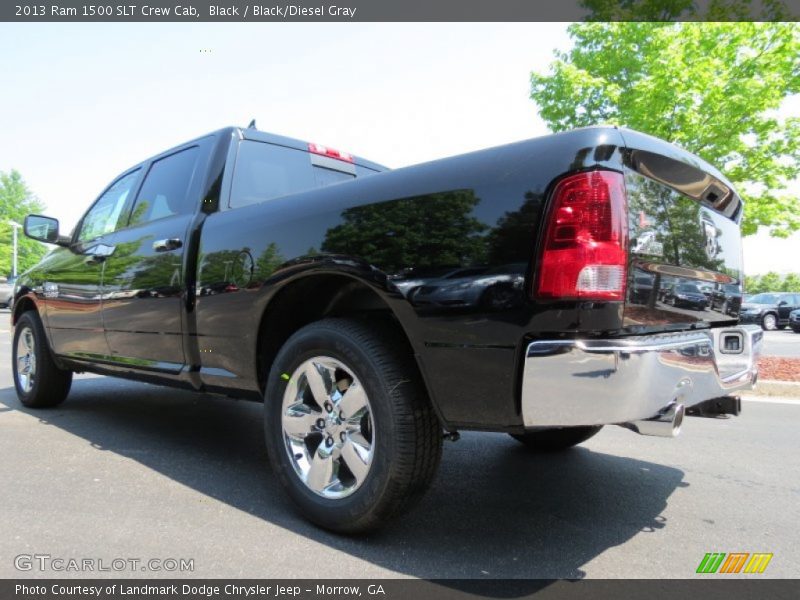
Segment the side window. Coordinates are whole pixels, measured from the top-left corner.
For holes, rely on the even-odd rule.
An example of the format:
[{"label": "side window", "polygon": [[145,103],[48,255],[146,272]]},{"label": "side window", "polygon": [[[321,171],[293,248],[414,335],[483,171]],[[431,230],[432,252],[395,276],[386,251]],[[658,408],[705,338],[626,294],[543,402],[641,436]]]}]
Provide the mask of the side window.
[{"label": "side window", "polygon": [[245,206],[266,200],[353,179],[354,175],[312,165],[308,153],[304,151],[262,142],[245,140],[240,143],[234,171],[229,207],[233,208]]},{"label": "side window", "polygon": [[139,175],[139,169],[125,175],[112,184],[95,203],[83,219],[78,237],[79,241],[84,242],[92,240],[114,231],[123,225],[127,215],[126,206]]},{"label": "side window", "polygon": [[195,168],[199,151],[198,147],[192,147],[161,159],[151,165],[138,195],[130,217],[129,225],[133,226],[175,215],[191,214],[195,208],[191,199],[188,195],[188,191]]}]

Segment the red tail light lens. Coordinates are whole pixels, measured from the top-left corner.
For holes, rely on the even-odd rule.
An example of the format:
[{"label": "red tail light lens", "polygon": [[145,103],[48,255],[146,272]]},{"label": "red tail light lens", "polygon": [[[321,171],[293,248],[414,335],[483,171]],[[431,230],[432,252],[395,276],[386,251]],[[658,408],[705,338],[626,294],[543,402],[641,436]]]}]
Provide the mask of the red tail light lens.
[{"label": "red tail light lens", "polygon": [[351,163],[355,162],[353,156],[345,152],[338,151],[338,150],[321,145],[322,144],[308,143],[308,149],[311,153]]},{"label": "red tail light lens", "polygon": [[591,171],[570,176],[556,185],[550,209],[539,267],[535,296],[542,299],[573,299],[607,301],[620,301],[624,299],[627,270],[627,206],[623,175],[610,171]]}]

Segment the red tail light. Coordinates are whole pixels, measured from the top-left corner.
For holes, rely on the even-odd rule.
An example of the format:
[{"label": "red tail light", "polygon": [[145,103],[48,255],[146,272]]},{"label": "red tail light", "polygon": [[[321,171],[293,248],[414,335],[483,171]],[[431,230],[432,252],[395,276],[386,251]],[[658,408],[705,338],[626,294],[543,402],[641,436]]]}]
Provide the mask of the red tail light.
[{"label": "red tail light", "polygon": [[542,299],[573,299],[607,301],[620,301],[624,299],[627,265],[627,205],[622,174],[610,171],[592,171],[573,175],[561,181],[554,190],[539,267],[535,296]]},{"label": "red tail light", "polygon": [[320,155],[351,163],[355,162],[353,156],[345,152],[341,152],[335,149],[324,146],[320,144],[310,143],[309,142],[308,147],[309,152]]}]

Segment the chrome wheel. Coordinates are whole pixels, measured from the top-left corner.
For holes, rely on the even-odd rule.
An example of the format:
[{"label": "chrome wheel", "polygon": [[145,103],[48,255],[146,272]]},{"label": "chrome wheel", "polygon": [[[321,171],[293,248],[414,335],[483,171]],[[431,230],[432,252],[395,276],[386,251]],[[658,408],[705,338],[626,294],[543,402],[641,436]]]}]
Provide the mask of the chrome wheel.
[{"label": "chrome wheel", "polygon": [[30,328],[26,327],[20,333],[17,343],[16,354],[16,376],[19,387],[26,394],[30,392],[33,386],[36,374],[36,365],[35,342],[33,332]]},{"label": "chrome wheel", "polygon": [[764,330],[769,330],[769,331],[777,329],[777,321],[776,316],[770,313],[763,317],[762,325]]},{"label": "chrome wheel", "polygon": [[340,361],[330,357],[318,356],[305,361],[290,375],[283,397],[281,419],[285,448],[295,472],[308,489],[327,499],[338,499],[350,495],[360,487],[366,478],[373,460],[375,444],[371,407],[366,392],[350,368]]}]

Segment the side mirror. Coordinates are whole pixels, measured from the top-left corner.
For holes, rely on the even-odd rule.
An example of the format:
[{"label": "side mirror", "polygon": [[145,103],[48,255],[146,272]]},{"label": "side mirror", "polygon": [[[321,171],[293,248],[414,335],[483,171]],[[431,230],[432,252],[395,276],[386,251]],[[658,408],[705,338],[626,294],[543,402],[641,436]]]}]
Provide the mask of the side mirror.
[{"label": "side mirror", "polygon": [[779,307],[785,306],[789,304],[787,301],[780,301],[778,304]]},{"label": "side mirror", "polygon": [[39,215],[29,215],[25,218],[23,227],[25,235],[35,240],[47,243],[57,244],[62,241],[59,235],[59,223],[57,219]]}]

